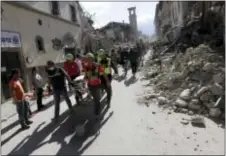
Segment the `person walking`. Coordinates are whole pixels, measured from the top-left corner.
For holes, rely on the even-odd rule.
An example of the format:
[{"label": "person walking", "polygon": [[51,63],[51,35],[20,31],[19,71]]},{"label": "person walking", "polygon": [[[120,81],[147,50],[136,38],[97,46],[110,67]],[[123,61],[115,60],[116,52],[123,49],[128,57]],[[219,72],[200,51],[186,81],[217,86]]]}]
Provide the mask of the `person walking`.
[{"label": "person walking", "polygon": [[34,122],[29,120],[29,105],[27,100],[26,102],[24,90],[21,84],[20,79],[20,70],[18,69],[13,69],[12,71],[10,80],[9,85],[11,92],[13,100],[13,102],[16,106],[17,111],[19,119],[20,124],[22,129],[25,130],[25,129],[29,129],[30,127],[29,125]]},{"label": "person walking", "polygon": [[57,67],[53,61],[47,61],[46,71],[48,75],[48,77],[53,89],[53,93],[55,102],[55,113],[54,120],[57,121],[59,117],[60,105],[60,101],[61,95],[63,96],[70,110],[73,112],[72,105],[71,101],[68,94],[65,81],[65,77],[68,80],[69,84],[69,85],[73,85],[70,77],[66,72],[65,70],[59,67]]},{"label": "person walking", "polygon": [[43,79],[39,73],[36,67],[33,67],[32,70],[32,83],[36,93],[37,103],[37,110],[39,111],[45,107],[42,102],[43,96],[43,91],[44,83]]},{"label": "person walking", "polygon": [[112,89],[111,85],[112,77],[112,71],[111,69],[113,64],[111,59],[109,58],[105,52],[104,52],[100,55],[101,61],[100,59],[100,64],[104,69],[104,73],[105,74],[101,75],[101,80],[103,89],[106,91],[107,95],[107,105],[109,109],[110,107],[110,106],[112,95]]},{"label": "person walking", "polygon": [[[101,112],[101,102],[100,104],[101,96],[101,90],[102,86],[101,85],[101,81],[100,76],[103,75],[104,75],[104,68],[100,65],[94,61],[94,55],[92,53],[88,53],[85,57],[86,66],[85,67],[85,79],[87,80],[88,88],[92,97],[93,97],[94,105],[95,103],[94,112],[97,120],[98,118],[99,120],[99,116]],[[105,78],[107,79],[106,76]],[[108,84],[109,86],[109,83]]]},{"label": "person walking", "polygon": [[118,71],[117,62],[117,58],[118,60],[117,54],[114,48],[113,50],[112,48],[111,53],[112,67],[114,71],[114,74],[117,75],[118,75]]},{"label": "person walking", "polygon": [[[79,76],[81,71],[80,70],[81,67],[78,66],[80,65],[76,62],[75,61],[74,56],[71,54],[67,54],[66,57],[66,61],[64,63],[64,69],[70,77],[70,78],[72,81],[77,77]],[[75,91],[75,98],[76,102],[78,105],[81,104],[82,97],[82,93],[78,92],[80,91]]]},{"label": "person walking", "polygon": [[138,65],[139,55],[136,48],[134,47],[133,46],[130,50],[130,54],[128,55],[130,55],[129,60],[130,58],[130,63],[133,76],[135,79]]}]

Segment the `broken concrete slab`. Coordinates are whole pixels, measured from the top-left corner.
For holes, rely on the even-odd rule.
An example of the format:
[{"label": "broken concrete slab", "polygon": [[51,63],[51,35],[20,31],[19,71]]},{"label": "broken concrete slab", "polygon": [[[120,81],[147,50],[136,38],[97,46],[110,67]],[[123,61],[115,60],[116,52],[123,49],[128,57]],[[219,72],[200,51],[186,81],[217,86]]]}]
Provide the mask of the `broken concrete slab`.
[{"label": "broken concrete slab", "polygon": [[188,105],[188,102],[185,101],[179,98],[175,101],[175,105],[179,107],[184,107],[185,109]]},{"label": "broken concrete slab", "polygon": [[209,87],[207,86],[202,86],[204,87],[200,88],[196,94],[196,97],[200,97],[203,93],[209,90]]},{"label": "broken concrete slab", "polygon": [[209,110],[209,114],[210,116],[215,118],[220,116],[221,114],[221,110],[218,108],[210,108]]},{"label": "broken concrete slab", "polygon": [[210,92],[211,91],[213,95],[224,95],[224,88],[220,85],[218,83],[214,83],[210,88]]},{"label": "broken concrete slab", "polygon": [[161,96],[157,98],[158,100],[158,104],[161,105],[167,104],[169,102],[168,99],[162,96]]},{"label": "broken concrete slab", "polygon": [[190,89],[186,89],[182,91],[180,95],[180,97],[181,99],[187,101],[185,100],[190,100],[191,96],[191,90]]},{"label": "broken concrete slab", "polygon": [[214,75],[213,76],[213,81],[216,83],[220,84],[224,83],[224,74],[219,73]]}]

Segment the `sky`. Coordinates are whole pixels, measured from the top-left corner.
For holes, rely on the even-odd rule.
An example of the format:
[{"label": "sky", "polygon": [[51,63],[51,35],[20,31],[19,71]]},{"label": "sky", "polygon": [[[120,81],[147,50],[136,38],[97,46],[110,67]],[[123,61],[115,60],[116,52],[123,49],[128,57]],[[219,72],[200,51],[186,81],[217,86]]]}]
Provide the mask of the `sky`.
[{"label": "sky", "polygon": [[129,13],[127,9],[127,8],[136,6],[136,10],[137,18],[138,29],[143,33],[150,36],[154,34],[154,22],[155,10],[156,4],[159,2],[80,2],[80,3],[86,11],[88,11],[92,16],[93,14],[94,26],[95,28],[99,28],[106,25],[107,24],[112,21],[119,22],[125,21],[125,23],[129,23]]}]

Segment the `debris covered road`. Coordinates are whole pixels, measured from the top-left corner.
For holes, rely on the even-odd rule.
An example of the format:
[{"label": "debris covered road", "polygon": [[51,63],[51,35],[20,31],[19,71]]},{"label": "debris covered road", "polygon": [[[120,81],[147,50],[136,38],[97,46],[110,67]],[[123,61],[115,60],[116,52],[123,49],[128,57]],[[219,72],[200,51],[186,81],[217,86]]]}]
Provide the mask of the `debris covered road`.
[{"label": "debris covered road", "polygon": [[[63,154],[70,155],[81,154],[88,155],[90,154],[95,155],[110,154],[114,155],[123,154],[137,154],[141,155],[160,154],[174,155],[178,154],[205,155],[224,155],[224,129],[220,128],[212,121],[206,118],[205,117],[206,128],[201,128],[193,127],[189,122],[185,123],[181,123],[183,118],[188,118],[189,116],[184,114],[176,113],[160,108],[156,105],[152,104],[148,106],[138,104],[137,99],[145,93],[143,85],[149,83],[138,79],[136,82],[128,84],[123,81],[113,81],[113,92],[112,107],[106,114],[98,134],[90,136],[86,138],[79,138],[74,136],[74,126],[78,119],[74,119],[73,115],[70,117],[65,117],[65,110],[67,110],[67,106],[65,102],[61,103],[62,120],[61,124],[57,125],[52,124],[53,111],[54,107],[52,106],[36,115],[32,118],[34,122],[29,130],[21,132],[18,131],[19,125],[5,132],[2,136],[2,154],[5,155],[9,154],[40,155],[52,155]],[[16,115],[14,118],[7,122],[8,126],[18,119]],[[127,78],[130,78],[131,74],[129,71]],[[113,111],[113,115],[109,115],[111,111]],[[73,95],[70,99],[74,101]]]}]

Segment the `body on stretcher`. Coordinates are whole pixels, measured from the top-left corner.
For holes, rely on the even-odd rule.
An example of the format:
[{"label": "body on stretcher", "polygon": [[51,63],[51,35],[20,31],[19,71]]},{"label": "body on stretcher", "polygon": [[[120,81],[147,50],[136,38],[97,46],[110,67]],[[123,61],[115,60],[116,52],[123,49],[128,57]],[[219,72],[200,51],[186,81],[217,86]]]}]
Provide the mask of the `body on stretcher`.
[{"label": "body on stretcher", "polygon": [[81,75],[79,76],[72,81],[73,83],[73,87],[75,91],[78,91],[82,93],[83,94],[87,93],[88,92],[88,88],[84,78],[86,76],[83,75]]}]

